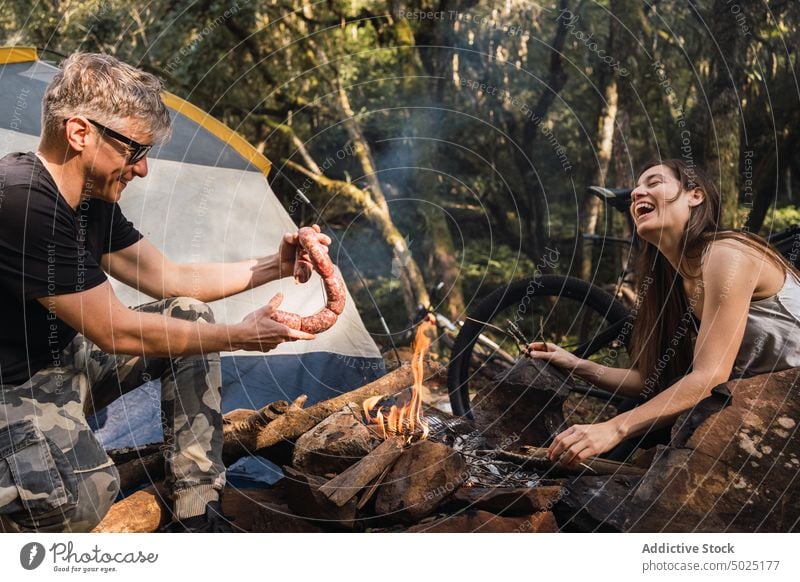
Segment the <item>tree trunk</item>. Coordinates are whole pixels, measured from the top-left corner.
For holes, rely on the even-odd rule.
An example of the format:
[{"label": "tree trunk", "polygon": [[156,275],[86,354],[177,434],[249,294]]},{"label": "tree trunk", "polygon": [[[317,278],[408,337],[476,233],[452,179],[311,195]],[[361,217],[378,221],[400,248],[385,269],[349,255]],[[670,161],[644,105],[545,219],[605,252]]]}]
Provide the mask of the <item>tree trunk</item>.
[{"label": "tree trunk", "polygon": [[[605,186],[614,143],[614,131],[618,108],[618,95],[616,79],[612,78],[606,84],[603,97],[604,102],[597,126],[596,165],[595,169],[587,184]],[[602,206],[602,200],[587,191],[584,196],[584,203],[582,213],[581,233],[592,235],[596,233]],[[590,281],[592,277],[593,257],[592,246],[579,239],[581,259],[581,269],[580,276],[583,280]]]},{"label": "tree trunk", "polygon": [[451,319],[455,319],[464,314],[465,308],[464,296],[461,287],[461,271],[456,255],[452,237],[446,219],[441,210],[435,209],[426,215],[431,242],[435,273],[444,285],[447,295],[444,301],[448,315]]},{"label": "tree trunk", "polygon": [[417,304],[429,305],[430,301],[424,279],[420,269],[410,252],[407,241],[397,228],[386,206],[377,204],[370,194],[351,183],[316,174],[294,162],[286,161],[286,166],[298,171],[312,180],[321,188],[325,190],[330,198],[343,197],[348,200],[357,208],[363,210],[365,216],[377,230],[386,244],[393,249],[394,256],[403,257],[402,265],[398,272],[403,292],[403,298],[407,313],[411,318],[417,311]]},{"label": "tree trunk", "polygon": [[711,24],[710,33],[718,48],[712,62],[712,80],[709,92],[710,106],[710,117],[705,142],[703,164],[718,186],[722,201],[722,227],[737,227],[737,212],[741,182],[739,167],[741,141],[739,96],[743,88],[743,57],[746,51],[741,33],[735,22],[728,0],[715,0],[708,19]]}]

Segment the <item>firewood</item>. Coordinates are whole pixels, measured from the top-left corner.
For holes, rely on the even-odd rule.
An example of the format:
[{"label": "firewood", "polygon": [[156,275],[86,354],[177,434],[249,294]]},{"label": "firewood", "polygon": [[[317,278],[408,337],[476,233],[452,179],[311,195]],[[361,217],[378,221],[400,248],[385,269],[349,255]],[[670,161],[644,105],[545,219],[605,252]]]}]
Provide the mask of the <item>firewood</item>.
[{"label": "firewood", "polygon": [[588,459],[576,467],[569,467],[552,462],[547,457],[548,448],[534,447],[525,447],[526,455],[499,450],[476,451],[476,453],[489,455],[496,459],[513,462],[522,467],[533,467],[551,471],[555,474],[566,474],[587,473],[591,475],[633,475],[640,476],[646,473],[645,469],[630,464],[593,457]]},{"label": "firewood", "polygon": [[397,437],[393,437],[386,440],[358,462],[320,487],[320,491],[337,506],[342,506],[355,496],[360,490],[369,485],[371,481],[377,477],[402,454],[404,439]]},{"label": "firewood", "polygon": [[375,438],[373,434],[364,423],[361,408],[353,403],[325,419],[312,429],[298,438],[293,448],[292,464],[297,470],[316,475],[323,475],[329,473],[341,473],[376,447],[382,439]]},{"label": "firewood", "polygon": [[[392,395],[413,384],[411,366],[405,365],[398,369],[367,385],[360,388],[314,405],[307,409],[288,412],[261,429],[256,436],[255,448],[251,452],[260,451],[285,441],[293,441],[331,415],[351,402],[361,405],[368,397]],[[446,370],[435,362],[425,361],[425,379],[434,382],[442,382],[446,376]],[[269,458],[269,452],[262,452],[265,456]]]},{"label": "firewood", "polygon": [[[269,404],[257,411],[244,409],[236,409],[223,416],[223,431],[224,439],[223,457],[228,465],[242,456],[241,450],[244,446],[244,454],[248,454],[247,443],[252,443],[258,430],[289,410],[300,410],[308,397],[302,395],[290,404],[285,401],[277,401]],[[153,483],[164,479],[164,443],[159,443],[140,447],[126,448],[109,451],[109,455],[114,461],[120,476],[120,488],[124,491],[132,489],[144,483]]]},{"label": "firewood", "polygon": [[[226,414],[223,419],[223,461],[227,467],[240,458],[258,451],[265,457],[280,461],[279,455],[265,449],[278,444],[295,440],[326,418],[351,402],[361,405],[365,399],[373,396],[394,394],[412,384],[411,366],[404,365],[398,369],[371,383],[352,391],[303,409],[307,397],[303,394],[290,404],[285,401],[271,403],[257,411],[238,409]],[[163,451],[152,454],[125,457],[133,459],[117,465],[121,475],[121,485],[123,490],[131,489],[143,483],[150,482],[163,478],[164,472]],[[446,379],[446,369],[435,363],[427,361],[425,369],[425,379],[438,384]]]},{"label": "firewood", "polygon": [[431,441],[420,441],[406,448],[400,457],[393,465],[383,485],[379,488],[375,500],[375,513],[384,522],[414,524],[434,512],[469,477],[469,471],[462,455],[458,452],[444,444]]},{"label": "firewood", "polygon": [[94,528],[93,532],[106,533],[139,533],[154,532],[169,519],[169,512],[166,508],[166,504],[163,487],[157,488],[153,486],[136,492],[113,505],[100,523]]},{"label": "firewood", "polygon": [[548,511],[537,512],[524,517],[502,517],[482,510],[468,510],[452,516],[445,517],[429,523],[419,524],[407,529],[408,533],[553,533],[559,530],[553,513]]},{"label": "firewood", "polygon": [[[293,513],[286,504],[285,495],[281,488],[255,489],[240,489],[228,487],[222,497],[222,508],[224,514],[232,519],[233,531],[286,533],[301,532],[319,532],[319,528]],[[163,487],[159,486],[140,490],[112,506],[102,522],[92,531],[104,533],[142,533],[155,532],[170,520],[171,516]]]},{"label": "firewood", "polygon": [[384,480],[391,468],[391,466],[387,466],[379,476],[370,484],[368,488],[359,500],[357,505],[357,509],[360,510],[366,505],[373,496],[379,486]]},{"label": "firewood", "polygon": [[256,444],[256,438],[260,430],[271,422],[290,411],[296,411],[301,410],[307,399],[307,395],[302,395],[290,404],[283,400],[271,403],[257,411],[238,409],[226,414],[223,420],[223,432],[224,436],[223,459],[226,465],[230,465],[239,458],[253,451]]},{"label": "firewood", "polygon": [[551,510],[566,494],[566,490],[560,486],[554,485],[525,488],[495,487],[486,488],[480,487],[462,487],[455,492],[449,501],[448,507],[458,509],[464,508],[488,511],[496,514],[509,515],[526,515],[536,512]]},{"label": "firewood", "polygon": [[350,529],[354,527],[357,510],[355,499],[338,507],[320,491],[320,487],[326,483],[325,478],[304,473],[287,466],[283,468],[286,478],[286,488],[289,508],[297,517],[306,519],[321,525],[325,525],[329,527]]}]

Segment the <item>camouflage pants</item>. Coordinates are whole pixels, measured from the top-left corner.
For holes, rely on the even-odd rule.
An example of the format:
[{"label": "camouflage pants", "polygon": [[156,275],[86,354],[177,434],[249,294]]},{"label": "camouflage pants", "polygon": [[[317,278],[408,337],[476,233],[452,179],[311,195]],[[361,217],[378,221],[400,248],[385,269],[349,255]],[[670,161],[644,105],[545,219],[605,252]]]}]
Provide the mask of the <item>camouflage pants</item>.
[{"label": "camouflage pants", "polygon": [[[221,370],[217,353],[175,358],[120,355],[106,353],[79,333],[62,352],[60,366],[42,369],[23,385],[0,389],[0,529],[55,532],[68,531],[89,531],[100,522],[119,492],[119,474],[86,422],[86,417],[151,379],[161,378],[161,418],[164,431],[167,484],[173,497],[175,515],[180,518],[203,514],[206,502],[217,499],[225,483],[224,466],[221,459],[222,437],[220,406]],[[143,312],[159,312],[171,317],[213,323],[213,316],[208,306],[191,298],[179,297],[154,302],[135,308]]]}]

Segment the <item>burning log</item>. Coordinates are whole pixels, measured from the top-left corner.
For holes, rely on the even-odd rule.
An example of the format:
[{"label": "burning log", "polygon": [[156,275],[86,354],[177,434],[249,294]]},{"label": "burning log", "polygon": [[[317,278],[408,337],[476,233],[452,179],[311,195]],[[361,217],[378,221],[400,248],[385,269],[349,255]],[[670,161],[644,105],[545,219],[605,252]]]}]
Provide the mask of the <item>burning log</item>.
[{"label": "burning log", "polygon": [[375,501],[375,512],[387,521],[395,522],[414,523],[433,512],[446,498],[462,485],[468,475],[466,463],[460,453],[443,444],[427,441],[421,441],[408,447],[395,463],[378,491]]},{"label": "burning log", "polygon": [[311,430],[302,435],[295,444],[292,463],[294,467],[304,472],[318,475],[341,472],[366,455],[376,447],[377,439],[362,421],[360,409],[355,403],[350,403],[348,406],[328,417]]},{"label": "burning log", "polygon": [[[352,402],[361,405],[367,398],[392,395],[401,391],[412,383],[412,371],[410,367],[404,366],[365,386],[299,411],[289,411],[260,430],[256,436],[254,448],[251,452],[260,451],[286,441],[293,441],[335,412]],[[445,382],[446,370],[435,362],[425,361],[423,367],[423,376],[430,381]],[[269,451],[261,452],[269,458]]]},{"label": "burning log", "polygon": [[[304,394],[290,404],[284,401],[272,403],[257,411],[239,409],[226,414],[223,420],[224,443],[223,448],[223,459],[227,467],[242,457],[281,443],[293,441],[316,426],[320,422],[351,402],[361,405],[365,399],[376,396],[386,396],[400,392],[414,381],[411,367],[406,365],[365,386],[332,399],[317,404],[306,409],[302,408],[307,398]],[[132,489],[141,484],[164,478],[164,459],[160,444],[144,452],[137,450],[132,454],[127,450],[120,453],[119,457],[126,459],[118,464],[122,490]],[[446,377],[445,369],[436,363],[425,361],[423,370],[425,377],[432,382],[444,382]],[[284,462],[279,450],[261,451],[265,457]]]},{"label": "burning log", "polygon": [[354,497],[360,490],[369,485],[371,481],[381,475],[383,471],[398,459],[402,453],[404,439],[399,437],[392,437],[385,441],[358,462],[320,487],[320,491],[332,502],[338,506],[342,506]]},{"label": "burning log", "polygon": [[[392,405],[386,417],[379,407],[376,416],[372,416],[373,409],[382,401],[381,396],[376,396],[365,400],[363,404],[366,418],[379,426],[385,439],[390,434],[407,434],[411,438],[417,437],[422,440],[426,439],[429,433],[429,427],[422,414],[422,402],[423,382],[425,378],[424,361],[431,342],[430,331],[435,330],[436,320],[432,314],[428,314],[418,325],[413,343],[414,348],[411,363],[413,382],[409,401],[400,406],[396,404]],[[416,435],[418,428],[422,435]]]}]

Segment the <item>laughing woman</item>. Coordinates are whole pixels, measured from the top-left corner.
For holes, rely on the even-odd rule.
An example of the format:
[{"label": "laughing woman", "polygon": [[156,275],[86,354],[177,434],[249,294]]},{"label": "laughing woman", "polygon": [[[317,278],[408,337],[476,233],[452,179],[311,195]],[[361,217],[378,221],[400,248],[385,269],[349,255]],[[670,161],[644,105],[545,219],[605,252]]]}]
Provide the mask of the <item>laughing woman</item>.
[{"label": "laughing woman", "polygon": [[713,387],[733,377],[749,376],[800,366],[800,273],[761,238],[747,233],[719,230],[720,195],[705,173],[676,159],[646,165],[632,193],[631,211],[642,246],[637,267],[640,295],[631,341],[632,369],[609,368],[577,357],[554,344],[535,342],[528,347],[532,357],[550,362],[599,387],[645,401],[637,407],[606,422],[571,426],[555,438],[548,451],[550,459],[573,465],[589,457],[607,452],[623,441],[672,424],[680,414],[692,408],[709,395]]}]

